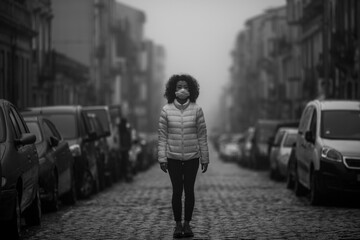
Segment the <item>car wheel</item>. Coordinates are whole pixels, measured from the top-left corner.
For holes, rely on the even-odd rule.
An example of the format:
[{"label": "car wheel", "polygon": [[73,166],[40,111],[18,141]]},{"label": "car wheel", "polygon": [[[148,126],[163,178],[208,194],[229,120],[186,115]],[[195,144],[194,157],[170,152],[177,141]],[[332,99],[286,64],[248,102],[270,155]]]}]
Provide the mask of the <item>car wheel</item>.
[{"label": "car wheel", "polygon": [[86,198],[90,196],[92,194],[94,186],[93,183],[93,178],[91,174],[88,170],[85,170],[83,174],[82,179],[80,190],[80,195],[82,198]]},{"label": "car wheel", "polygon": [[62,199],[62,201],[66,204],[71,205],[76,203],[77,201],[76,185],[75,180],[74,172],[72,172],[71,183],[71,189],[66,193],[64,195]]},{"label": "car wheel", "polygon": [[321,181],[319,173],[315,171],[312,171],[311,175],[310,188],[310,201],[311,205],[315,205],[314,206],[322,204],[324,199],[324,193],[322,189],[321,188]]},{"label": "car wheel", "polygon": [[57,176],[53,171],[52,176],[52,180],[53,184],[51,192],[51,197],[52,197],[51,201],[47,202],[45,205],[47,209],[47,210],[56,212],[59,208],[59,197],[58,184],[58,180]]},{"label": "car wheel", "polygon": [[26,224],[29,226],[36,226],[41,224],[41,214],[42,216],[41,207],[41,203],[39,191],[39,190],[38,186],[37,188],[34,200],[33,201],[29,207],[25,211],[24,215]]}]

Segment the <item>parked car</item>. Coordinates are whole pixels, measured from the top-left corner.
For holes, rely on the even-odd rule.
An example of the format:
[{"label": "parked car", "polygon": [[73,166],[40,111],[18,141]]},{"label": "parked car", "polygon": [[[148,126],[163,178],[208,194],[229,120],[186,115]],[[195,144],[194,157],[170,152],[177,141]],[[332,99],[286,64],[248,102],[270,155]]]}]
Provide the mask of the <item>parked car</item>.
[{"label": "parked car", "polygon": [[261,119],[256,122],[251,153],[250,167],[257,169],[267,169],[270,165],[269,158],[271,150],[275,137],[277,130],[282,127],[298,127],[299,121],[290,119],[279,119],[273,120],[265,119]]},{"label": "parked car", "polygon": [[35,144],[36,136],[30,132],[21,115],[13,104],[6,100],[0,98],[0,156],[1,164],[0,213],[0,225],[1,235],[8,236],[12,239],[17,239],[20,235],[21,218],[24,217],[26,225],[40,225],[41,221],[41,203],[38,184],[39,176],[39,160]]},{"label": "parked car", "polygon": [[296,156],[295,191],[296,195],[303,195],[308,189],[310,193],[310,203],[316,205],[325,202],[327,196],[334,191],[360,192],[360,101],[313,100],[307,104],[302,114],[296,144]]},{"label": "parked car", "polygon": [[110,162],[114,163],[114,174],[113,172],[114,181],[120,180],[123,176],[122,175],[121,161],[120,140],[120,134],[119,136],[120,131],[119,128],[121,116],[121,107],[118,105],[111,105],[107,108],[109,109],[110,121],[110,135],[107,139],[107,141],[109,148],[109,154]]},{"label": "parked car", "polygon": [[271,136],[270,135],[269,141],[268,156],[270,156],[271,149],[273,146],[275,140],[275,136],[277,132],[280,128],[288,127],[289,128],[294,128],[298,129],[299,124],[299,120],[297,119],[287,119],[283,120],[279,120],[279,123],[277,123],[274,130],[275,130]]},{"label": "parked car", "polygon": [[243,134],[239,133],[234,133],[232,134],[226,134],[223,139],[222,137],[221,140],[219,147],[220,145],[220,155],[221,159],[225,161],[238,162],[241,157],[241,142],[242,142],[244,138]]},{"label": "parked car", "polygon": [[[106,173],[106,179],[105,179],[108,184],[111,184],[111,182],[115,182],[121,177],[117,170],[119,163],[120,165],[120,161],[117,156],[113,156],[111,152],[113,149],[113,145],[108,141],[113,141],[112,137],[116,135],[116,131],[118,131],[111,120],[110,109],[108,106],[85,106],[84,109],[87,113],[95,114],[97,118],[100,123],[100,127],[102,132],[99,137],[99,141],[101,142],[102,156],[103,160],[106,164],[107,169],[105,175]],[[115,131],[114,133],[111,131]]]},{"label": "parked car", "polygon": [[152,165],[157,162],[158,140],[158,136],[156,132],[152,132],[154,133],[140,133],[140,137],[142,140],[140,141],[142,146],[143,146],[144,151],[144,157],[145,161],[143,163],[142,170],[146,170],[147,169]]},{"label": "parked car", "polygon": [[90,130],[90,123],[81,105],[68,105],[66,106],[47,106],[30,108],[22,113],[27,116],[33,115],[34,116],[42,115],[54,123],[54,124],[65,141],[67,141],[75,163],[74,165],[77,193],[79,197],[84,198],[88,197],[92,194],[99,191],[98,171],[96,161],[96,149],[95,147],[96,133]]},{"label": "parked car", "polygon": [[254,135],[252,145],[250,158],[249,167],[256,169],[265,169],[269,167],[268,155],[269,143],[270,139],[274,134],[277,125],[280,121],[279,120],[259,119],[256,123],[254,127]]},{"label": "parked car", "polygon": [[74,163],[74,159],[72,155],[67,142],[63,139],[53,123],[49,120],[41,116],[23,117],[31,133],[36,134],[36,141],[35,143],[39,158],[40,168],[39,177],[40,197],[42,202],[42,206],[48,210],[57,211],[59,207],[59,201],[61,200],[66,204],[72,204],[76,203],[77,199],[75,182]]},{"label": "parked car", "polygon": [[250,165],[250,161],[252,144],[254,135],[254,127],[249,127],[244,133],[244,141],[242,145],[241,146],[241,153],[240,165],[247,167]]},{"label": "parked car", "polygon": [[285,178],[287,175],[287,168],[292,146],[296,141],[297,132],[297,128],[293,128],[281,127],[277,132],[271,151],[269,159],[270,163],[270,178],[278,180]]},{"label": "parked car", "polygon": [[87,116],[89,119],[90,125],[90,129],[96,133],[96,137],[95,144],[97,164],[99,182],[99,186],[100,190],[104,189],[106,185],[110,185],[112,183],[111,174],[111,168],[110,163],[108,160],[109,152],[106,140],[107,134],[104,130],[100,121],[96,114],[88,112]]}]

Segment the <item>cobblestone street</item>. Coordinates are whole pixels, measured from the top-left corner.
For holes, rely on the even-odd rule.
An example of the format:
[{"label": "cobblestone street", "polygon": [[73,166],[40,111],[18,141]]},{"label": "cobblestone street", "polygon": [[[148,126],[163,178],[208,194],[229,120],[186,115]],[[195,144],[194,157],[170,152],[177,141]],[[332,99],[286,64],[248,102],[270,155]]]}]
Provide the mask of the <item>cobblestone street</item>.
[{"label": "cobblestone street", "polygon": [[[196,201],[192,224],[193,230],[195,235],[193,239],[349,239],[360,238],[360,204],[352,206],[343,203],[321,207],[310,206],[306,198],[297,198],[292,191],[286,189],[284,182],[270,181],[267,172],[259,172],[242,168],[234,163],[225,163],[219,160],[215,151],[211,151],[209,170],[203,175],[199,169],[196,186]],[[169,176],[161,171],[158,166],[154,165],[148,171],[138,174],[132,183],[120,182],[87,200],[81,200],[74,206],[61,208],[57,213],[44,213],[41,227],[32,227],[24,230],[24,239],[34,240],[39,239],[146,239],[172,239],[174,225],[171,207],[171,187]]]}]

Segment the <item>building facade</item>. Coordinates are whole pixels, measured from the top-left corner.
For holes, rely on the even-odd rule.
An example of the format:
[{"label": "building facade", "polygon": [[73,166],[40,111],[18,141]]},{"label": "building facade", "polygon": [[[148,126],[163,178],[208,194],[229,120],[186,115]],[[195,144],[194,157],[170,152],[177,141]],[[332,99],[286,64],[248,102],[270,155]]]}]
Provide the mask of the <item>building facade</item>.
[{"label": "building facade", "polygon": [[21,108],[29,106],[31,104],[32,96],[32,83],[33,79],[32,62],[32,40],[36,33],[32,29],[31,6],[28,1],[2,0],[4,1],[0,1],[0,66],[0,98],[6,99]]}]

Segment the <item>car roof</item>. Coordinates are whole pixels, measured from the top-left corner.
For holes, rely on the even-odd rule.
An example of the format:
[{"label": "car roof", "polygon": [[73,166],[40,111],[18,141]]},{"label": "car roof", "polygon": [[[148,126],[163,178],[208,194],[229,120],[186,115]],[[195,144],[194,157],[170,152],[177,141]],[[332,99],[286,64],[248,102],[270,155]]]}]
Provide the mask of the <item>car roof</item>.
[{"label": "car roof", "polygon": [[298,131],[298,129],[294,127],[281,127],[277,130],[280,131],[285,131],[291,133],[297,133]]},{"label": "car roof", "polygon": [[321,110],[360,110],[360,101],[350,100],[315,100],[314,102],[319,105]]},{"label": "car roof", "polygon": [[31,114],[31,112],[40,114],[45,113],[73,113],[78,111],[82,107],[79,105],[57,105],[55,106],[49,106],[35,107],[31,107],[23,110],[22,113],[27,114]]},{"label": "car roof", "polygon": [[40,117],[41,116],[32,115],[28,115],[30,116],[23,116],[23,119],[26,121],[38,121]]},{"label": "car roof", "polygon": [[83,106],[83,109],[88,110],[109,110],[109,107],[105,105],[97,105],[95,106]]}]

